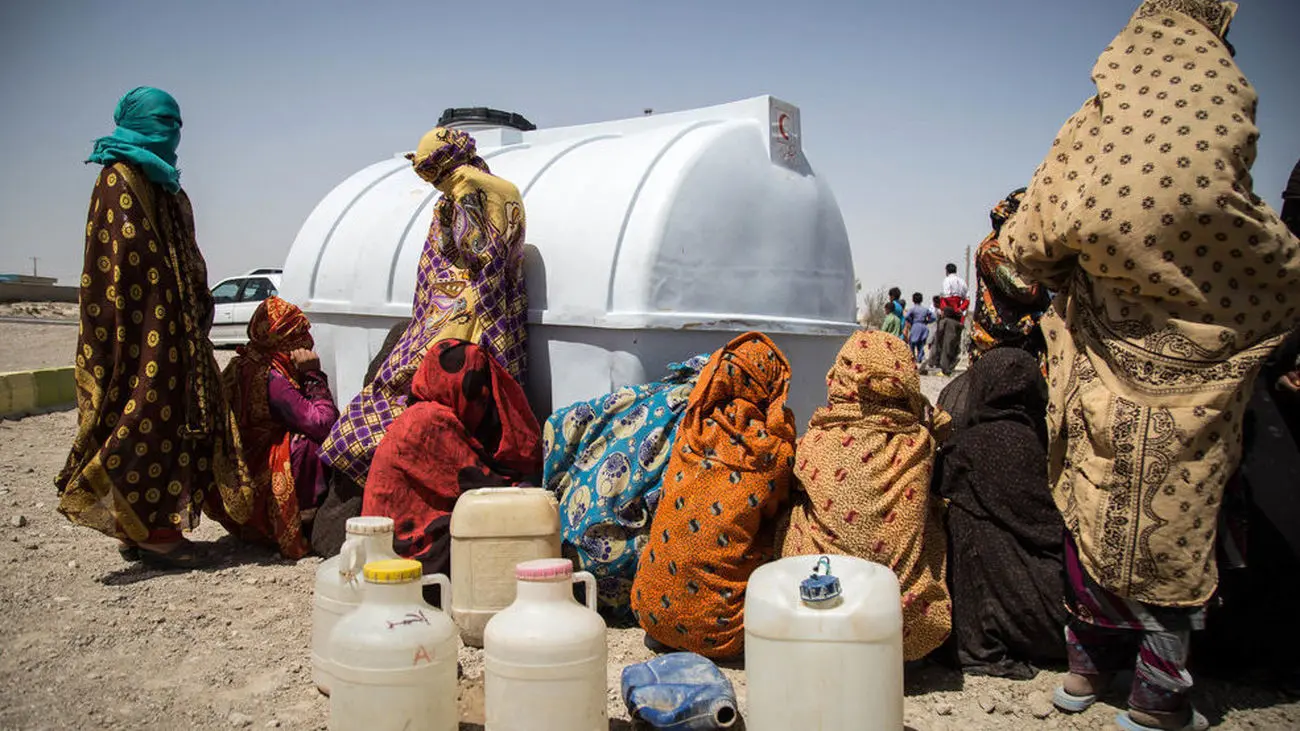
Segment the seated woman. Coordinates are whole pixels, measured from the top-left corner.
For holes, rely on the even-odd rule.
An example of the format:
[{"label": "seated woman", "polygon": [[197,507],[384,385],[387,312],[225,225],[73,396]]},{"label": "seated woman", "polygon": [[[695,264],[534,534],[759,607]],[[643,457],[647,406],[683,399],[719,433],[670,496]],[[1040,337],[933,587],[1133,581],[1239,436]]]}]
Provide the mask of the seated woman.
[{"label": "seated woman", "polygon": [[536,484],[542,468],[540,427],[520,386],[487,350],[462,340],[443,340],[435,345],[414,375],[408,407],[393,421],[375,454],[363,496],[362,514],[392,517],[396,527],[395,550],[403,557],[423,562],[426,573],[450,573],[450,515],[460,494],[474,488]]},{"label": "seated woman", "polygon": [[630,590],[641,549],[645,544],[661,494],[662,479],[681,418],[698,377],[710,357],[706,354],[669,367],[670,374],[659,382],[622,388],[592,401],[581,402],[555,412],[546,423],[543,438],[545,455],[544,484],[558,495],[564,554],[598,579],[598,606],[609,619],[622,620],[630,619]]},{"label": "seated woman", "polygon": [[917,368],[907,344],[881,331],[861,332],[849,337],[828,374],[828,406],[816,410],[799,444],[795,472],[798,490],[795,505],[781,544],[782,556],[829,554],[852,555],[890,567],[899,578],[903,604],[903,648],[906,661],[923,658],[947,640],[951,624],[951,604],[945,579],[946,547],[939,506],[928,498],[936,442],[948,436],[949,416],[932,407],[921,393]]},{"label": "seated woman", "polygon": [[772,340],[757,332],[739,336],[710,359],[691,394],[666,468],[661,497],[632,587],[631,607],[650,641],[714,658],[732,658],[743,651],[743,610],[746,585],[753,570],[772,558],[776,525],[788,499],[795,440],[794,415],[785,407],[790,383],[790,367]]},{"label": "seated woman", "polygon": [[270,297],[257,308],[248,327],[249,343],[240,348],[222,374],[241,436],[243,455],[248,464],[255,497],[252,516],[243,526],[222,518],[231,534],[250,540],[275,544],[283,556],[297,559],[307,554],[310,519],[325,494],[326,474],[319,456],[320,446],[339,416],[326,377],[314,352],[309,322],[299,308],[277,297]]},{"label": "seated woman", "polygon": [[989,349],[969,369],[968,416],[954,436],[940,449],[935,478],[936,491],[949,501],[948,523],[951,552],[950,582],[953,594],[953,625],[958,659],[966,673],[1028,679],[1037,673],[1029,663],[1060,663],[1066,658],[1062,630],[1067,618],[1063,600],[1062,536],[1065,527],[1052,497],[1047,478],[1046,386],[1035,355],[1014,346]]}]

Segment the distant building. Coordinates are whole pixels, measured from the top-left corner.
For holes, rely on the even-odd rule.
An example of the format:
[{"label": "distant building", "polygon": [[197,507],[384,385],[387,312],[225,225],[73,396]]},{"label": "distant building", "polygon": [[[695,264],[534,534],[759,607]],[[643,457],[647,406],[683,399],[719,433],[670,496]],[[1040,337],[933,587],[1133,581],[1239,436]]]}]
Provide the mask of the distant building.
[{"label": "distant building", "polygon": [[52,286],[56,284],[57,279],[52,277],[44,277],[16,274],[0,274],[0,283],[26,284],[33,285],[43,285]]}]

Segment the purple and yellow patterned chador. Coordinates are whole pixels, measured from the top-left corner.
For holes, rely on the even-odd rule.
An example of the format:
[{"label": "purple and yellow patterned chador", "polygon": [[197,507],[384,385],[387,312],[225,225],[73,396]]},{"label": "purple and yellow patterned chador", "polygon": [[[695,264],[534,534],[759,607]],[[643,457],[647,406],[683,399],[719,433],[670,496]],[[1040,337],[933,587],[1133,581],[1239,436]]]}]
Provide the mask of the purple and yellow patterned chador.
[{"label": "purple and yellow patterned chador", "polygon": [[363,486],[374,452],[391,422],[404,410],[412,378],[429,349],[440,340],[457,339],[477,344],[491,354],[521,385],[526,383],[526,334],[527,300],[522,267],[525,236],[525,214],[519,190],[511,183],[491,174],[486,163],[477,155],[474,138],[460,131],[438,128],[424,135],[416,152],[408,156],[416,173],[443,193],[435,207],[429,234],[418,264],[416,292],[411,323],[375,377],[349,405],[322,448],[325,460]]}]

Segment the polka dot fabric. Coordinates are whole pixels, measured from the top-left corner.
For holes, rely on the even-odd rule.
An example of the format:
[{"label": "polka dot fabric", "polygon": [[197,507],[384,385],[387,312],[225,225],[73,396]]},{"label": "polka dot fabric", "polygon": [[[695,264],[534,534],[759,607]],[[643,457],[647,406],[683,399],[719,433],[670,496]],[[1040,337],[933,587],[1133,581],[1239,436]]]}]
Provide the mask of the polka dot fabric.
[{"label": "polka dot fabric", "polygon": [[670,647],[715,658],[737,656],[743,649],[743,605],[748,578],[755,568],[772,559],[777,518],[787,506],[795,441],[794,417],[786,407],[791,370],[784,356],[765,335],[750,332],[732,341],[709,360],[690,396],[663,479],[662,493],[632,587],[632,608],[647,635]]},{"label": "polka dot fabric", "polygon": [[185,193],[170,194],[129,166],[120,163],[103,169],[96,183],[90,207],[80,296],[81,316],[75,374],[78,388],[79,428],[67,464],[55,481],[60,493],[60,509],[71,521],[132,542],[177,540],[181,531],[196,527],[205,508],[243,524],[249,517],[253,500],[248,474],[240,456],[240,443],[208,338],[212,308],[205,264],[194,240],[193,219]]},{"label": "polka dot fabric", "polygon": [[902,590],[905,658],[912,661],[926,656],[945,641],[951,629],[951,602],[946,583],[946,541],[939,504],[931,501],[929,489],[937,441],[947,435],[950,419],[946,413],[930,406],[921,393],[917,369],[905,344],[881,331],[854,334],[843,346],[828,376],[829,404],[814,414],[798,446],[795,473],[798,488],[795,505],[781,544],[783,556],[831,554],[852,555],[890,567],[898,576]]},{"label": "polka dot fabric", "polygon": [[1003,240],[1018,270],[1059,292],[1042,325],[1048,346],[1053,481],[1056,501],[1079,545],[1083,565],[1101,585],[1119,595],[1155,605],[1194,606],[1207,600],[1217,585],[1214,548],[1216,518],[1225,482],[1239,458],[1244,398],[1261,360],[1300,319],[1300,244],[1252,189],[1251,174],[1259,133],[1254,121],[1258,98],[1223,39],[1236,6],[1207,0],[1148,0],[1100,57],[1092,73],[1098,92],[1063,127],[1033,179],[1019,211],[1004,227]]}]

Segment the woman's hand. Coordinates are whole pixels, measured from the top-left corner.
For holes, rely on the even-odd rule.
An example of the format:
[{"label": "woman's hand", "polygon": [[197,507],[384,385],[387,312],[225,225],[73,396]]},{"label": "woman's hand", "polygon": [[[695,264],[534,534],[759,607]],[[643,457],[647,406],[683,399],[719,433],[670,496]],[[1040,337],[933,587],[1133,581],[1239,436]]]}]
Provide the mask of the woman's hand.
[{"label": "woman's hand", "polygon": [[313,351],[306,349],[296,349],[290,353],[290,359],[300,373],[306,373],[320,370],[320,363],[319,356]]},{"label": "woman's hand", "polygon": [[1290,392],[1294,395],[1300,395],[1300,370],[1296,370],[1288,373],[1279,378],[1278,385],[1280,388]]}]

